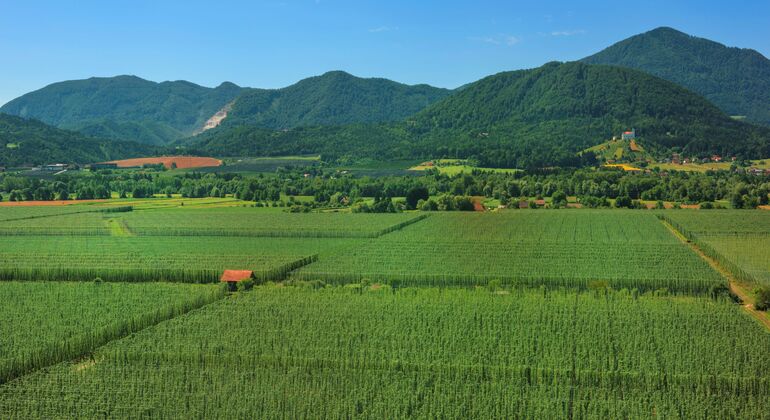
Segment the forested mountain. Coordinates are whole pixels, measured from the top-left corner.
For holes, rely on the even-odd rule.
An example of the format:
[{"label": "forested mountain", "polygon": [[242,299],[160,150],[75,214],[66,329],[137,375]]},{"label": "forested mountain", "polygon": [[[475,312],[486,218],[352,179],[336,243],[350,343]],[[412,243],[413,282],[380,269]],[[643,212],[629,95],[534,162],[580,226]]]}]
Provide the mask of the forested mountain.
[{"label": "forested mountain", "polygon": [[585,63],[615,65],[638,69],[679,84],[709,99],[729,115],[738,116],[745,116],[748,120],[764,124],[770,124],[770,60],[754,50],[728,47],[706,39],[691,36],[673,29],[663,27],[626,39],[594,55],[583,59]]},{"label": "forested mountain", "polygon": [[0,108],[0,112],[27,118],[34,118],[56,127],[75,130],[95,136],[121,140],[132,140],[154,144],[160,144],[191,135],[203,126],[207,119],[238,96],[244,90],[231,83],[224,83],[216,88],[208,88],[184,81],[155,83],[133,76],[118,76],[107,78],[93,78],[56,83],[17,98]]},{"label": "forested mountain", "polygon": [[602,142],[625,129],[636,128],[644,143],[654,149],[682,151],[689,154],[738,154],[750,157],[770,156],[770,130],[738,122],[730,118],[705,99],[675,84],[636,70],[574,62],[570,63],[550,63],[535,69],[500,73],[475,82],[403,122],[387,124],[366,124],[273,131],[252,125],[220,127],[189,140],[192,150],[220,155],[272,155],[320,152],[328,157],[411,158],[458,157],[479,159],[483,165],[521,167],[580,164],[576,152]]},{"label": "forested mountain", "polygon": [[144,144],[92,138],[76,132],[56,128],[35,120],[27,119],[0,113],[0,166],[16,166],[28,164],[63,163],[86,163],[140,156],[151,155],[157,152],[155,147]]},{"label": "forested mountain", "polygon": [[410,116],[451,93],[451,91],[426,85],[417,85],[411,86],[380,78],[359,78],[342,71],[332,71],[319,76],[308,78],[286,88],[270,90],[262,89],[252,89],[240,96],[234,104],[223,124],[230,126],[246,124],[273,129],[284,129],[309,126],[313,126],[398,121]]}]

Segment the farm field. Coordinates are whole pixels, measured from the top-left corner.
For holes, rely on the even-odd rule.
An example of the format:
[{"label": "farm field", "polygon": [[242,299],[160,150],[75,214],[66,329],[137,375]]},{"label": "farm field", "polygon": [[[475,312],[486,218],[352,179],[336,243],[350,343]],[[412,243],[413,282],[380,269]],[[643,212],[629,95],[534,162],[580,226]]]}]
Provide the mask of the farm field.
[{"label": "farm field", "polygon": [[109,341],[140,330],[150,325],[221,298],[223,294],[219,287],[192,285],[175,285],[163,283],[139,284],[48,282],[14,282],[0,282],[0,312],[3,322],[0,326],[0,384],[32,370],[74,358],[93,350]]},{"label": "farm field", "polygon": [[[765,263],[761,230],[770,225],[770,213],[757,211],[519,210],[492,212],[408,212],[395,214],[289,213],[277,208],[219,207],[216,201],[174,198],[94,203],[52,208],[0,209],[0,301],[12,303],[0,308],[7,322],[0,329],[0,412],[11,418],[96,418],[148,417],[236,418],[315,417],[562,418],[761,418],[770,400],[769,333],[745,311],[714,289],[727,281],[658,218],[664,216],[684,232],[710,242],[721,253],[749,238],[755,249],[736,251],[753,262],[739,261],[748,273]],[[228,294],[217,282],[225,269],[253,270],[256,287]],[[15,328],[23,322],[38,329]]]},{"label": "farm field", "polygon": [[666,217],[679,226],[681,230],[708,252],[720,260],[724,261],[724,265],[738,277],[751,285],[770,286],[770,214],[762,211],[753,212],[715,211],[697,212],[684,211],[666,213]]},{"label": "farm field", "polygon": [[164,156],[160,157],[152,157],[128,159],[105,162],[116,164],[120,168],[140,167],[144,165],[156,165],[161,164],[168,168],[174,168],[183,169],[207,167],[217,167],[221,165],[222,161],[218,159],[207,157],[179,156]]},{"label": "farm field", "polygon": [[88,280],[98,277],[111,281],[126,281],[137,282],[165,281],[199,283],[216,282],[224,269],[244,269],[253,270],[258,278],[264,280],[280,280],[292,269],[311,261],[315,255],[332,253],[335,249],[352,245],[354,240],[346,239],[321,240],[290,238],[195,237],[125,236],[26,236],[22,238],[0,236],[0,279],[49,280]]},{"label": "farm field", "polygon": [[346,252],[326,258],[298,270],[291,276],[304,280],[318,279],[335,284],[358,282],[364,279],[377,282],[395,280],[410,286],[431,286],[452,285],[465,286],[484,285],[497,279],[506,284],[546,285],[561,287],[585,287],[594,283],[606,283],[615,288],[637,288],[641,290],[668,289],[674,292],[702,292],[724,280],[691,250],[681,243],[650,213],[627,211],[536,211],[522,210],[505,213],[479,214],[436,214],[410,227],[356,247],[347,248]]},{"label": "farm field", "polygon": [[65,362],[0,386],[0,412],[11,413],[11,418],[130,417],[247,418],[306,417],[423,418],[763,418],[770,400],[768,371],[770,334],[728,302],[704,299],[639,296],[626,292],[547,291],[515,288],[502,295],[485,289],[355,289],[338,287],[315,290],[262,285],[99,348],[86,368],[76,362]]},{"label": "farm field", "polygon": [[198,236],[202,235],[219,236],[309,237],[376,237],[419,221],[426,215],[414,214],[380,214],[314,213],[309,214],[261,211],[250,208],[230,209],[175,210],[150,212],[134,212],[123,217],[129,229],[139,235],[184,236]]}]

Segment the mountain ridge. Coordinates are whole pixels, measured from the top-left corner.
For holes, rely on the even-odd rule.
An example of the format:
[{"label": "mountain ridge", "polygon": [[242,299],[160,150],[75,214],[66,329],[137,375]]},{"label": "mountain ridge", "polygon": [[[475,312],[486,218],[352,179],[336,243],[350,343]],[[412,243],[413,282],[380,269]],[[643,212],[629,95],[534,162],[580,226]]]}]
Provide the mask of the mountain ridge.
[{"label": "mountain ridge", "polygon": [[730,115],[737,116],[745,116],[747,120],[770,126],[770,61],[756,50],[728,46],[708,39],[690,35],[669,27],[660,27],[650,31],[627,38],[581,60],[586,63],[613,65],[637,69],[676,83],[704,96]]},{"label": "mountain ridge", "polygon": [[158,149],[149,145],[132,142],[127,142],[108,140],[89,137],[77,132],[59,129],[36,120],[0,113],[0,166],[15,166],[32,164],[59,163],[85,163],[140,156],[157,153]]},{"label": "mountain ridge", "polygon": [[321,154],[333,158],[364,157],[368,158],[409,159],[452,157],[474,158],[486,166],[513,167],[575,166],[582,163],[577,153],[631,127],[637,128],[646,141],[665,149],[697,154],[733,152],[752,156],[768,153],[769,130],[734,121],[707,100],[680,86],[637,70],[610,66],[552,62],[534,69],[498,73],[470,84],[462,90],[444,98],[402,122],[314,127],[286,130],[271,130],[255,125],[222,126],[185,141],[194,150],[223,155]]}]

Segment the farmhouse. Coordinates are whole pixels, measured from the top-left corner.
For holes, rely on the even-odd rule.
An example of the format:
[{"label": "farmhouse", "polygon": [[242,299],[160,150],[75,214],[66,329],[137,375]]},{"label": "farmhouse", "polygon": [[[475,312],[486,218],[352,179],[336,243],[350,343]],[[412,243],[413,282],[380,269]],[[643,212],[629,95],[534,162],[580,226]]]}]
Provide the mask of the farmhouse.
[{"label": "farmhouse", "polygon": [[249,270],[224,270],[222,275],[220,281],[228,284],[228,289],[232,291],[236,290],[237,284],[240,282],[254,279],[254,275],[253,271]]}]

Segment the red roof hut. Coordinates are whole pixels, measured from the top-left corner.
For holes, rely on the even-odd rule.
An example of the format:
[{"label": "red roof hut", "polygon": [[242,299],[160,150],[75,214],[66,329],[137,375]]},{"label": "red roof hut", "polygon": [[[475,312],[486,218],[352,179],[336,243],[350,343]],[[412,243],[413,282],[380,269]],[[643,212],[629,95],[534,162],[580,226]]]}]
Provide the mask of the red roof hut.
[{"label": "red roof hut", "polygon": [[253,279],[254,275],[253,271],[249,270],[224,270],[222,275],[220,281],[228,284],[228,288],[232,291],[236,289],[236,284],[240,282]]}]

